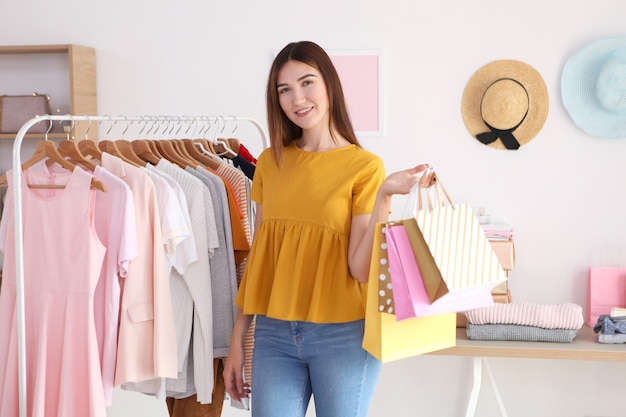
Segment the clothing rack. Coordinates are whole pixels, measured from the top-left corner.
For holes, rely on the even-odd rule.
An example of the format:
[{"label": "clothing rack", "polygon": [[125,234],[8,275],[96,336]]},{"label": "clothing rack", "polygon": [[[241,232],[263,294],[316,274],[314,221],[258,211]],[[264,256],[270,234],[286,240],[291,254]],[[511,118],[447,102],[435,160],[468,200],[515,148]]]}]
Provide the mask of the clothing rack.
[{"label": "clothing rack", "polygon": [[153,129],[156,124],[164,123],[173,124],[172,128],[178,124],[182,127],[183,123],[199,125],[201,123],[218,124],[222,130],[227,122],[245,122],[250,123],[259,131],[264,149],[269,146],[268,137],[262,125],[256,120],[250,117],[222,116],[139,116],[132,117],[122,116],[55,115],[42,115],[33,118],[24,123],[18,132],[14,141],[12,158],[13,170],[14,216],[15,228],[16,294],[18,367],[19,417],[27,417],[27,409],[26,396],[27,392],[26,377],[25,305],[24,300],[24,274],[23,239],[21,173],[21,146],[27,132],[34,125],[40,122],[48,121],[51,127],[54,121],[63,122],[70,122],[72,128],[75,122],[120,122],[127,123],[127,129],[133,123],[138,122]]}]

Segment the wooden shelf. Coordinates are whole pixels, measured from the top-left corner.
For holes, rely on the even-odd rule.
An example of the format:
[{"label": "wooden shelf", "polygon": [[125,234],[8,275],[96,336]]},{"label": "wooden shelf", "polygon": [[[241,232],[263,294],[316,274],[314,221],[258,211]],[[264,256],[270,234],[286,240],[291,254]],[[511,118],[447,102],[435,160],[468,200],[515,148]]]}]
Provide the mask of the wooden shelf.
[{"label": "wooden shelf", "polygon": [[[97,115],[96,72],[96,60],[95,49],[84,46],[68,44],[62,45],[37,45],[15,46],[0,46],[0,59],[4,59],[11,55],[24,55],[29,54],[42,55],[45,62],[45,54],[59,54],[66,55],[67,77],[69,88],[68,94],[69,98],[69,113],[76,115]],[[76,125],[72,137],[83,137],[88,125]],[[0,139],[15,139],[15,133],[1,133]],[[65,134],[57,132],[48,136],[52,138],[66,138]],[[43,134],[28,134],[25,138],[43,138]],[[97,139],[96,133],[91,130],[89,139]],[[0,74],[0,76],[8,77],[12,74]],[[30,91],[27,86],[25,91]]]},{"label": "wooden shelf", "polygon": [[502,357],[548,359],[580,360],[591,361],[626,361],[626,344],[606,344],[597,342],[597,336],[591,327],[585,325],[578,332],[572,343],[524,342],[502,341],[486,341],[468,340],[465,328],[457,328],[457,346],[450,348],[430,353],[436,355],[490,357]]},{"label": "wooden shelf", "polygon": [[60,44],[58,45],[40,45],[4,46],[0,46],[0,54],[19,54],[42,53],[65,53],[71,48],[78,45],[64,44]]}]

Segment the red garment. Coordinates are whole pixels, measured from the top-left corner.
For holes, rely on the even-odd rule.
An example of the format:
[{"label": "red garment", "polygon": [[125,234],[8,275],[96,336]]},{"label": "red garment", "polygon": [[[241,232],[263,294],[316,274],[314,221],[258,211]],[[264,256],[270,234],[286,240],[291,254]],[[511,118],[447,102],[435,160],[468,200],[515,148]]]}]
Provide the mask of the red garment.
[{"label": "red garment", "polygon": [[239,149],[238,154],[251,163],[251,164],[256,165],[257,159],[253,156],[250,153],[246,147],[242,144],[240,144],[240,148]]}]

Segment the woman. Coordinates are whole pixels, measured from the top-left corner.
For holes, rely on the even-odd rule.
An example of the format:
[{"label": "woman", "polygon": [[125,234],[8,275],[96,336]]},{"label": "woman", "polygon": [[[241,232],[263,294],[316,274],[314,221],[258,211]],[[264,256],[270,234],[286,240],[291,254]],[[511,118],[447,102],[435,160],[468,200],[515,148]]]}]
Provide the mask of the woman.
[{"label": "woman", "polygon": [[315,43],[305,41],[289,44],[277,55],[271,68],[266,93],[268,120],[271,147],[258,157],[251,195],[257,206],[254,241],[236,301],[239,308],[229,354],[223,373],[227,392],[237,401],[246,398],[251,389],[241,378],[244,359],[244,339],[252,319],[256,315],[254,348],[252,366],[252,416],[257,417],[304,416],[310,399],[314,395],[317,417],[365,416],[380,372],[380,363],[362,348],[366,293],[375,224],[387,220],[392,194],[407,194],[426,165],[395,173],[386,178],[383,163],[378,157],[361,148],[351,125],[338,75],[328,55]]}]

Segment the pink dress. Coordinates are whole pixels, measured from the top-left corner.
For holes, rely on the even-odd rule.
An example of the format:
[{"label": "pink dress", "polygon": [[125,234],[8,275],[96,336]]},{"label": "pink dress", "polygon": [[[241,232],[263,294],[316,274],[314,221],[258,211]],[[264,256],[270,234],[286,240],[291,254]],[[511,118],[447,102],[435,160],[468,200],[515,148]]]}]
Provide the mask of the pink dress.
[{"label": "pink dress", "polygon": [[[36,175],[28,170],[23,173],[22,187],[24,255],[24,277],[26,322],[27,417],[105,417],[106,413],[94,321],[94,304],[93,297],[106,249],[98,239],[93,224],[95,193],[100,191],[91,190],[91,174],[77,167],[70,175]],[[3,286],[0,296],[0,416],[15,417],[19,415],[18,395],[16,289],[12,175],[10,170],[7,174],[9,188],[3,218],[3,232],[0,236],[0,249],[4,251]],[[62,189],[39,189],[27,187],[29,183],[49,183],[68,184]]]}]

